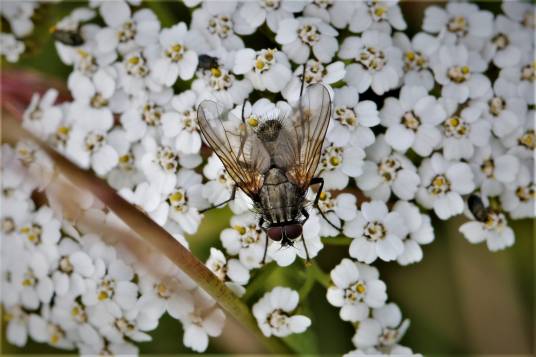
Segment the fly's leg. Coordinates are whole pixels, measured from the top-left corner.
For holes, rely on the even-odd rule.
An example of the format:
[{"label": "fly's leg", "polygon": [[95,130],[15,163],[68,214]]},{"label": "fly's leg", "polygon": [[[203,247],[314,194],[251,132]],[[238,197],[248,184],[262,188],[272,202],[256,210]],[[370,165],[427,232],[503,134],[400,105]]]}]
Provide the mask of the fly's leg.
[{"label": "fly's leg", "polygon": [[[266,234],[265,237],[265,247],[262,260],[261,263],[263,265],[265,264],[266,254],[267,256],[268,242],[269,238]],[[261,230],[265,231],[264,227],[263,226],[264,222],[264,218],[262,216],[259,220],[258,224],[261,229]]]},{"label": "fly's leg", "polygon": [[324,220],[331,226],[339,232],[342,233],[342,227],[339,227],[333,223],[326,217],[324,213],[320,208],[318,203],[323,189],[324,183],[324,179],[321,177],[316,177],[311,180],[310,185],[312,185],[319,184],[320,186],[314,201],[313,206],[317,209]]},{"label": "fly's leg", "polygon": [[245,99],[244,99],[241,115],[241,119],[243,124],[245,124],[245,107],[247,102],[247,98]]},{"label": "fly's leg", "polygon": [[229,199],[222,202],[216,205],[213,205],[207,208],[200,210],[199,209],[199,213],[204,213],[215,208],[221,207],[229,202],[234,200],[235,198],[237,187],[238,186],[234,185],[232,191],[231,195]]},{"label": "fly's leg", "polygon": [[[307,265],[310,261],[310,258],[305,241],[305,239],[302,232],[302,240],[304,247],[306,255],[306,263]],[[305,208],[302,208],[301,212],[304,217],[304,218],[300,224],[302,225],[308,220],[310,216],[309,214]]]}]

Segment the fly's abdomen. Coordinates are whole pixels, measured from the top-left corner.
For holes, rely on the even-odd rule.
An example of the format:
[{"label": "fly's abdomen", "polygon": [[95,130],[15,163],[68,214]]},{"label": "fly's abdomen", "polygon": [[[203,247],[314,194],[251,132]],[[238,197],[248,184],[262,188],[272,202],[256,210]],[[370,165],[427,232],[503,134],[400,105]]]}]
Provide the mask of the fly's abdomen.
[{"label": "fly's abdomen", "polygon": [[303,205],[304,197],[297,192],[297,187],[293,184],[287,181],[288,182],[272,185],[267,185],[265,184],[261,190],[260,196],[262,213],[266,220],[273,223],[280,223],[294,221],[299,217],[301,209]]}]

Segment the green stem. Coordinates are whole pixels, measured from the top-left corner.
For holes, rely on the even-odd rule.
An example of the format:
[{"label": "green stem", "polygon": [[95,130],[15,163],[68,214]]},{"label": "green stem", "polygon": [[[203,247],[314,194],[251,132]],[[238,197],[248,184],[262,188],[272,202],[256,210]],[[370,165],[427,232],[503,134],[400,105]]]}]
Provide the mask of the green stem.
[{"label": "green stem", "polygon": [[316,278],[316,272],[312,266],[310,268],[305,271],[306,275],[305,280],[302,286],[299,291],[300,301],[301,301],[305,300],[312,289],[317,279]]},{"label": "green stem", "polygon": [[318,282],[326,288],[330,286],[331,279],[329,275],[322,270],[314,260],[309,268],[309,272],[310,270],[311,274],[315,279]]},{"label": "green stem", "polygon": [[264,266],[255,277],[251,280],[247,287],[246,293],[242,296],[242,301],[249,301],[253,297],[255,293],[264,288],[266,283],[266,279],[273,271],[277,265],[273,262]]},{"label": "green stem", "polygon": [[328,245],[332,245],[349,246],[352,241],[352,239],[347,237],[339,236],[341,237],[325,237],[321,238],[323,244]]}]

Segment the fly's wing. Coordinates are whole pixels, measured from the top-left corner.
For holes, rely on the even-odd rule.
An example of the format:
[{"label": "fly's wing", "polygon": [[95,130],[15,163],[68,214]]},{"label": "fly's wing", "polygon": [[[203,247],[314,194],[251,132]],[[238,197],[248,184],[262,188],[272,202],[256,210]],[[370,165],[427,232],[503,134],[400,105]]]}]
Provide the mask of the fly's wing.
[{"label": "fly's wing", "polygon": [[198,124],[205,141],[215,152],[222,162],[226,170],[238,186],[247,194],[253,198],[257,195],[263,185],[263,174],[270,168],[270,157],[266,149],[253,130],[229,112],[225,113],[222,107],[213,101],[205,100],[198,106]]},{"label": "fly's wing", "polygon": [[314,175],[320,159],[323,143],[329,123],[331,112],[331,101],[329,93],[326,87],[321,84],[314,84],[306,88],[300,101],[298,109],[293,112],[290,123],[283,129],[277,140],[276,151],[273,156],[277,166],[285,169],[288,178],[297,185],[305,189],[309,186],[310,182]]}]

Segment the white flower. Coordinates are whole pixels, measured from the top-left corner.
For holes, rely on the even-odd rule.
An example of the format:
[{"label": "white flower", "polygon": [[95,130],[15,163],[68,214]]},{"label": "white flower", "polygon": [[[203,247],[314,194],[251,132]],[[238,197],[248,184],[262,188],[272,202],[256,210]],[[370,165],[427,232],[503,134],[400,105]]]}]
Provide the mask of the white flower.
[{"label": "white flower", "polygon": [[[27,312],[25,312],[22,306],[18,305],[7,307],[4,304],[3,309],[4,307],[3,316],[7,319],[6,332],[6,340],[10,343],[18,347],[23,347],[26,345],[28,338],[28,324],[29,316]],[[2,289],[5,289],[4,285]]]},{"label": "white flower", "polygon": [[256,216],[249,212],[231,218],[231,228],[224,229],[220,235],[221,242],[227,253],[234,256],[238,255],[240,261],[247,269],[259,268],[264,255],[267,237],[264,231],[258,225]]},{"label": "white flower", "polygon": [[72,331],[64,331],[60,325],[50,320],[50,311],[48,305],[41,310],[41,315],[35,314],[31,314],[29,317],[29,333],[33,340],[42,343],[46,343],[56,348],[65,349],[69,350],[74,348],[74,343],[69,335]]},{"label": "white flower", "polygon": [[112,308],[100,304],[88,307],[89,318],[90,322],[98,329],[100,333],[110,341],[116,343],[121,343],[126,338],[136,342],[143,342],[150,341],[151,337],[143,331],[148,331],[155,327],[155,323],[151,321],[138,319],[140,310],[136,309],[121,310],[117,305]]},{"label": "white flower", "polygon": [[526,164],[520,165],[518,174],[515,181],[506,186],[500,197],[501,204],[503,209],[508,212],[513,219],[531,218],[535,216],[535,197],[534,192],[536,191],[534,181],[534,175]]},{"label": "white flower", "polygon": [[464,44],[474,50],[480,50],[485,43],[485,40],[491,36],[493,31],[493,14],[488,11],[481,11],[476,4],[460,3],[448,3],[445,9],[435,6],[431,6],[426,9],[423,24],[423,30],[434,34],[438,34],[442,42],[452,45],[457,44]]},{"label": "white flower", "polygon": [[149,9],[142,9],[138,11],[131,17],[131,11],[129,6],[123,1],[114,1],[112,2],[104,2],[100,7],[99,11],[107,27],[103,28],[97,32],[95,38],[98,51],[102,53],[107,53],[117,50],[123,54],[136,49],[147,46],[154,42],[157,38],[160,27],[160,23],[155,14]]},{"label": "white flower", "polygon": [[406,201],[397,201],[393,207],[393,211],[398,212],[402,217],[408,229],[408,235],[403,239],[404,247],[404,251],[397,259],[398,263],[402,265],[406,265],[422,261],[423,253],[420,245],[429,244],[434,240],[434,231],[431,222],[430,216],[426,214],[421,214],[417,206]]},{"label": "white flower", "polygon": [[236,33],[253,33],[254,27],[250,26],[247,22],[237,18],[240,12],[237,9],[237,1],[223,1],[225,2],[204,3],[200,8],[195,10],[192,15],[191,28],[200,32],[212,48],[224,47],[227,51],[237,50],[245,47],[243,41]]},{"label": "white flower", "polygon": [[308,220],[303,226],[302,238],[295,241],[293,246],[283,246],[280,242],[272,241],[268,249],[268,255],[275,260],[278,265],[282,267],[288,266],[294,262],[297,256],[303,259],[312,258],[316,257],[323,248],[324,246],[320,238],[320,224],[319,220],[324,219],[311,212]]},{"label": "white flower", "polygon": [[441,155],[436,153],[430,158],[424,160],[419,168],[419,172],[421,179],[421,185],[416,196],[418,202],[426,208],[433,208],[435,213],[440,219],[445,220],[453,216],[463,212],[464,204],[461,196],[472,192],[475,187],[473,180],[473,174],[469,166],[464,163],[452,161],[448,161]]},{"label": "white flower", "polygon": [[93,261],[77,242],[69,238],[63,238],[59,244],[58,248],[59,258],[56,269],[52,274],[52,279],[54,283],[55,293],[59,296],[63,296],[69,294],[78,295],[84,293],[86,287],[85,280],[93,275],[95,270]]},{"label": "white flower", "polygon": [[343,59],[352,59],[355,63],[348,65],[345,79],[348,84],[354,86],[361,94],[371,87],[375,94],[381,95],[397,86],[402,75],[402,54],[400,49],[393,46],[391,37],[387,34],[376,31],[367,31],[360,37],[347,37],[342,44],[338,56]]},{"label": "white flower", "polygon": [[[318,204],[320,211],[323,212],[330,223],[323,219],[320,220],[321,227],[320,236],[337,236],[340,232],[331,225],[332,224],[338,227],[341,226],[341,220],[347,221],[354,219],[357,213],[356,202],[358,201],[354,195],[346,193],[342,193],[333,198],[331,191],[322,191],[320,194]],[[315,197],[311,197],[313,201]]]},{"label": "white flower", "polygon": [[16,37],[20,38],[28,36],[34,30],[34,25],[31,19],[34,13],[35,9],[39,6],[38,2],[33,1],[15,2],[9,1],[1,4],[0,9],[0,13],[4,19],[8,22],[11,30]]},{"label": "white flower", "polygon": [[495,19],[494,24],[494,28],[492,36],[483,49],[483,55],[486,60],[492,60],[495,65],[500,68],[515,66],[521,61],[522,55],[526,50],[526,44],[531,42],[531,32],[525,29],[519,24],[502,15],[498,15]]},{"label": "white flower", "polygon": [[118,128],[112,130],[107,137],[108,143],[114,148],[118,155],[118,165],[109,172],[107,176],[107,181],[111,186],[117,190],[124,188],[128,188],[132,189],[135,185],[140,183],[143,179],[143,175],[135,166],[136,156],[139,156],[139,152],[141,148],[140,144],[133,145],[127,138],[127,133],[123,130]]},{"label": "white flower", "polygon": [[265,22],[272,32],[277,32],[280,22],[287,18],[292,18],[294,13],[302,11],[306,3],[301,1],[283,1],[261,0],[256,1],[250,1],[244,2],[239,11],[241,18],[248,22],[250,26],[256,29],[262,25]]},{"label": "white flower", "polygon": [[515,240],[515,235],[512,229],[508,225],[507,219],[503,213],[490,210],[487,214],[486,222],[474,221],[469,221],[460,226],[459,230],[470,243],[475,244],[485,241],[490,251],[496,251],[504,249],[513,245]]},{"label": "white flower", "polygon": [[385,203],[381,201],[372,201],[363,203],[360,211],[355,219],[345,224],[344,231],[345,235],[349,237],[354,238],[349,249],[350,255],[360,261],[369,264],[375,261],[378,257],[385,261],[390,261],[395,259],[403,252],[404,246],[401,239],[407,234],[407,227],[402,218],[398,212],[389,212]]},{"label": "white flower", "polygon": [[162,117],[162,131],[164,136],[169,138],[174,139],[175,148],[180,152],[188,154],[199,153],[202,144],[197,123],[197,113],[196,109],[197,99],[193,91],[189,90],[173,97],[171,104],[173,111],[166,111]]},{"label": "white flower", "polygon": [[206,203],[202,196],[202,176],[191,170],[182,168],[178,171],[176,185],[170,192],[166,192],[165,204],[169,213],[169,218],[178,224],[183,231],[189,234],[196,233],[202,218],[199,212],[200,208],[206,207]]},{"label": "white flower", "polygon": [[324,190],[343,189],[348,185],[349,177],[357,177],[362,174],[365,155],[365,153],[363,149],[355,144],[351,143],[346,146],[329,145],[324,148],[320,161],[319,168],[320,176],[324,178],[325,181]]},{"label": "white flower", "polygon": [[403,51],[403,59],[404,63],[403,68],[404,71],[403,84],[408,85],[422,86],[429,90],[433,89],[434,83],[434,78],[431,72],[430,66],[433,56],[439,47],[440,43],[437,38],[428,34],[421,32],[416,34],[411,41],[405,33],[398,32],[393,35],[393,43]]},{"label": "white flower", "polygon": [[145,94],[133,97],[125,111],[121,114],[120,121],[125,130],[126,138],[130,141],[135,141],[143,139],[146,136],[154,137],[162,126],[162,118],[165,111],[166,104],[171,100],[171,93],[168,95],[161,95],[154,93]]},{"label": "white flower", "polygon": [[492,125],[493,134],[500,138],[507,136],[519,127],[525,116],[527,111],[527,105],[525,101],[517,96],[511,97],[509,95],[506,81],[499,79],[494,84],[494,90],[489,92],[485,97],[479,100],[479,105],[483,106],[482,116]]},{"label": "white flower", "polygon": [[238,259],[231,259],[227,260],[223,253],[219,249],[211,248],[209,257],[206,263],[207,267],[222,281],[224,281],[229,288],[239,296],[243,295],[245,291],[244,285],[248,283],[250,275],[249,271]]},{"label": "white flower", "polygon": [[308,317],[301,315],[291,315],[296,308],[299,302],[299,296],[297,292],[288,288],[280,287],[276,287],[262,297],[253,307],[253,314],[257,320],[259,327],[264,335],[268,337],[272,335],[279,337],[283,337],[295,333],[302,333],[310,326],[311,322]]},{"label": "white flower", "polygon": [[[212,205],[218,205],[230,199],[233,188],[236,184],[226,171],[220,159],[213,153],[208,159],[206,164],[203,168],[203,174],[209,180],[204,184],[202,196]],[[234,213],[237,214],[243,213],[248,210],[251,205],[251,199],[241,190],[237,188],[235,195],[235,200],[230,202],[229,201],[229,206]]]},{"label": "white flower", "polygon": [[405,30],[407,26],[405,22],[398,4],[398,0],[393,1],[370,1],[356,2],[354,11],[349,19],[349,29],[353,32],[363,32],[369,29],[377,30],[389,34],[391,31],[391,27],[397,30]]},{"label": "white flower", "polygon": [[436,54],[432,66],[436,80],[442,87],[441,95],[459,103],[463,103],[469,98],[473,99],[481,97],[487,93],[491,86],[490,79],[481,73],[487,69],[487,64],[477,52],[469,51],[464,45],[448,45],[440,47]]},{"label": "white flower", "polygon": [[373,101],[367,100],[359,101],[359,96],[358,91],[353,87],[345,86],[341,88],[334,89],[334,95],[332,117],[331,124],[326,136],[329,141],[339,146],[344,146],[353,143],[357,144],[359,147],[364,148],[372,144],[375,139],[374,134],[371,128],[379,124],[380,120],[378,111],[376,105]]},{"label": "white flower", "polygon": [[499,196],[503,191],[505,186],[509,185],[515,180],[520,166],[519,160],[516,156],[503,152],[505,151],[498,142],[494,141],[487,145],[476,150],[476,151],[470,162],[471,167],[475,176],[475,184],[479,187],[483,196]]},{"label": "white flower", "polygon": [[[66,145],[66,155],[80,166],[87,169],[91,167],[97,175],[101,176],[105,175],[118,164],[119,156],[115,149],[107,141],[107,137],[105,131],[96,126],[87,130],[82,129],[79,125],[70,132],[68,141]],[[98,125],[98,121],[94,121],[94,125]]]},{"label": "white flower", "polygon": [[401,88],[399,99],[390,97],[385,99],[383,107],[380,112],[382,123],[387,129],[385,139],[394,149],[403,152],[407,151],[410,147],[418,154],[425,157],[429,156],[434,148],[438,147],[441,142],[441,134],[437,125],[443,121],[446,117],[445,109],[439,104],[433,96],[429,95],[424,87],[420,86],[411,86],[407,85]]},{"label": "white flower", "polygon": [[204,352],[208,346],[208,336],[215,337],[221,335],[225,320],[225,315],[219,308],[215,307],[215,301],[202,290],[197,289],[194,294],[195,310],[180,319],[184,328],[183,342],[185,346],[197,352]]},{"label": "white flower", "polygon": [[470,105],[463,108],[452,102],[445,101],[447,113],[447,117],[441,125],[441,131],[443,138],[442,144],[444,157],[448,160],[470,159],[473,155],[475,147],[482,147],[489,145],[491,125],[489,121],[482,119],[482,106],[476,105]]},{"label": "white flower", "polygon": [[3,31],[0,35],[0,55],[5,57],[7,61],[13,63],[18,61],[21,54],[25,51],[25,47],[24,42],[17,40],[12,34],[8,33],[3,33]]},{"label": "white flower", "polygon": [[372,318],[361,321],[352,340],[356,347],[363,348],[375,346],[381,348],[395,346],[403,336],[409,326],[409,320],[402,320],[401,310],[395,303],[390,303],[382,307],[373,310]]},{"label": "white flower", "polygon": [[163,199],[161,190],[153,184],[146,182],[141,182],[133,188],[123,188],[119,190],[119,193],[124,199],[140,208],[145,212],[157,223],[162,226],[165,225],[168,217],[169,207]]},{"label": "white flower", "polygon": [[181,22],[168,29],[163,29],[159,36],[159,43],[160,47],[148,49],[150,62],[151,74],[155,81],[166,86],[172,86],[180,76],[180,80],[188,80],[192,78],[197,67],[198,63],[198,57],[196,53],[191,47],[195,47],[194,39],[190,34],[185,23]]},{"label": "white flower", "polygon": [[139,162],[139,166],[152,185],[160,192],[170,192],[176,184],[177,177],[176,176],[180,163],[178,154],[169,146],[165,145],[159,145],[153,137],[145,137],[142,142],[145,152]]},{"label": "white flower", "polygon": [[535,104],[536,99],[533,94],[535,86],[536,66],[533,60],[534,53],[524,56],[519,66],[503,68],[499,75],[499,80],[503,80],[508,87],[509,92],[513,95],[516,95],[522,98],[529,104]]},{"label": "white flower", "polygon": [[23,115],[23,126],[40,137],[45,138],[57,130],[63,114],[62,109],[58,106],[53,105],[58,95],[58,91],[54,89],[50,89],[41,97],[36,92],[33,96],[30,104],[25,111]]},{"label": "white flower", "polygon": [[107,130],[113,125],[113,115],[109,106],[111,98],[115,91],[116,87],[115,77],[117,72],[111,67],[107,67],[96,70],[96,72],[88,77],[78,70],[71,73],[68,79],[68,86],[74,99],[68,108],[67,115],[74,118],[74,123],[78,124],[80,128],[86,129],[94,129]]},{"label": "white flower", "polygon": [[321,83],[327,87],[329,92],[331,89],[330,84],[333,84],[343,79],[346,73],[344,63],[340,61],[334,62],[328,65],[322,64],[319,60],[311,59],[304,64],[306,67],[304,80],[303,77],[303,65],[298,66],[294,71],[294,75],[283,90],[281,92],[283,97],[290,103],[297,103],[299,99],[302,82],[304,82],[304,87],[316,83]]},{"label": "white flower", "polygon": [[319,18],[304,17],[298,18],[288,18],[280,21],[275,41],[282,45],[283,50],[293,62],[300,64],[304,63],[309,59],[311,51],[316,58],[321,62],[326,63],[330,62],[338,48],[336,37],[338,32]]},{"label": "white flower", "polygon": [[330,273],[331,279],[335,285],[328,288],[327,293],[327,299],[329,303],[337,307],[341,307],[340,312],[341,320],[354,322],[363,320],[368,317],[370,308],[375,308],[383,306],[387,300],[386,287],[385,283],[379,279],[379,273],[376,268],[344,258]]},{"label": "white flower", "polygon": [[198,71],[197,75],[198,79],[194,80],[191,87],[197,94],[199,102],[206,99],[213,100],[221,104],[227,108],[231,108],[235,104],[241,104],[249,95],[253,88],[251,82],[246,79],[238,79],[226,68],[222,66],[208,70],[204,70]]},{"label": "white flower", "polygon": [[533,4],[527,3],[520,1],[516,0],[514,1],[507,1],[502,3],[502,9],[507,16],[513,20],[521,24],[528,29],[531,30],[534,28],[535,20],[534,9]]},{"label": "white flower", "polygon": [[417,190],[420,180],[419,176],[416,172],[416,168],[408,158],[396,152],[392,152],[391,147],[387,144],[383,134],[377,138],[376,142],[367,149],[367,156],[370,160],[365,161],[363,165],[363,174],[356,178],[357,185],[369,198],[380,200],[387,202],[391,195],[391,191],[400,199],[408,200],[413,199]]},{"label": "white flower", "polygon": [[138,306],[142,307],[142,310],[158,319],[167,311],[173,318],[178,319],[194,311],[194,302],[192,294],[187,290],[192,287],[184,284],[182,278],[182,272],[172,263],[168,259],[163,259],[159,253],[153,253],[148,260],[152,265],[138,272],[139,276],[139,286],[141,295],[138,301]]},{"label": "white flower", "polygon": [[501,141],[508,150],[508,152],[519,156],[520,158],[533,160],[534,151],[536,146],[535,125],[536,112],[534,110],[530,110],[521,118],[520,123],[510,134],[501,138]]},{"label": "white flower", "polygon": [[[109,313],[112,313],[120,308],[127,310],[133,309],[137,301],[138,291],[138,286],[132,280],[134,276],[134,272],[131,267],[115,257],[115,249],[104,245],[100,241],[99,244],[93,246],[93,259],[102,259],[96,263],[97,268],[92,279],[87,280],[87,289],[82,295],[82,302],[87,306],[103,305]],[[113,259],[113,261],[106,261]]]},{"label": "white flower", "polygon": [[286,54],[275,49],[265,49],[258,51],[248,48],[237,51],[235,55],[235,65],[232,71],[237,74],[244,74],[247,79],[249,79],[255,89],[263,91],[267,90],[274,93],[280,92],[286,86],[292,74]]}]

